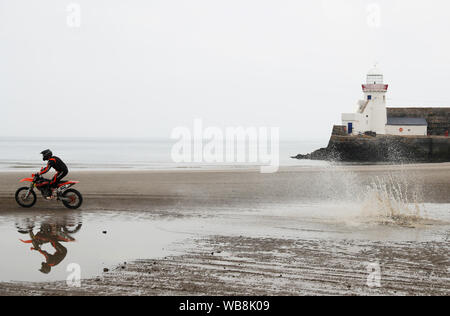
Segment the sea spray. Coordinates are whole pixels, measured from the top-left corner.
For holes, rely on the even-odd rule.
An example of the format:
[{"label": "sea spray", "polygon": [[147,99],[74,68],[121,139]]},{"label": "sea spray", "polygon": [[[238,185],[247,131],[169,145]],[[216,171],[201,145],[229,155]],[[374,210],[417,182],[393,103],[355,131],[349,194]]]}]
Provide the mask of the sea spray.
[{"label": "sea spray", "polygon": [[392,224],[410,226],[418,223],[426,218],[426,210],[423,204],[420,203],[421,199],[421,190],[419,185],[413,185],[403,177],[395,176],[391,173],[385,177],[375,176],[372,181],[366,188],[362,205],[362,210],[364,215],[377,219],[377,221],[383,224]]},{"label": "sea spray", "polygon": [[377,174],[371,174],[370,170],[365,171],[363,166],[347,166],[339,164],[330,164],[326,171],[319,173],[318,183],[312,183],[316,190],[320,190],[321,197],[323,202],[332,202],[335,207],[335,213],[329,216],[354,224],[359,223],[370,224],[398,225],[412,227],[429,221],[427,212],[424,203],[423,192],[424,185],[422,179],[415,174],[406,165],[386,166],[385,170],[381,169]]}]

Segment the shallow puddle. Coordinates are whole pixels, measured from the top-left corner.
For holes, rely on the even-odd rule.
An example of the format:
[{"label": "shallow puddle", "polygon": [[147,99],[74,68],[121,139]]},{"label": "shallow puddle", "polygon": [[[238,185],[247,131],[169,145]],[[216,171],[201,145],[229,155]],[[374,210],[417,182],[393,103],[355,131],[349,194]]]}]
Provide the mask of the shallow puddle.
[{"label": "shallow puddle", "polygon": [[111,269],[122,263],[139,258],[160,258],[172,253],[167,247],[178,240],[185,238],[185,234],[165,230],[160,228],[164,220],[149,220],[133,219],[129,217],[119,217],[90,214],[86,216],[80,214],[65,216],[55,215],[2,217],[0,223],[0,246],[3,260],[0,261],[0,281],[26,281],[39,282],[65,280],[69,274],[67,267],[73,263],[80,265],[82,278],[90,278],[101,275],[105,268]]}]

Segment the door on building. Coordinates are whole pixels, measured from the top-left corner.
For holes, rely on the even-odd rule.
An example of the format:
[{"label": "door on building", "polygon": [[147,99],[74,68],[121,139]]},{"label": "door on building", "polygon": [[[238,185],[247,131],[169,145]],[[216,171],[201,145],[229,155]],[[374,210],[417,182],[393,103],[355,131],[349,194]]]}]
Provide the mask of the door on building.
[{"label": "door on building", "polygon": [[352,134],[353,132],[353,123],[348,123],[348,134]]}]

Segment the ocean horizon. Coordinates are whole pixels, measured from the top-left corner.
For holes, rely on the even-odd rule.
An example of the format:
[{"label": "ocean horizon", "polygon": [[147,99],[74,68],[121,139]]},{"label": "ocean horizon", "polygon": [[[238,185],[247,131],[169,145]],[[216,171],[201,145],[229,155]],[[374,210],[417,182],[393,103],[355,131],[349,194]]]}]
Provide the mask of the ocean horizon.
[{"label": "ocean horizon", "polygon": [[[48,148],[52,150],[55,155],[63,159],[68,165],[70,170],[163,170],[194,169],[246,168],[260,166],[260,164],[250,163],[177,163],[172,160],[171,154],[172,146],[177,142],[175,140],[160,138],[71,138],[19,137],[0,137],[0,171],[37,171],[45,164],[41,158],[40,152]],[[305,154],[327,145],[328,139],[321,140],[281,140],[279,146],[280,166],[314,166],[326,164],[321,161],[309,161],[292,159],[291,157],[301,153]]]}]

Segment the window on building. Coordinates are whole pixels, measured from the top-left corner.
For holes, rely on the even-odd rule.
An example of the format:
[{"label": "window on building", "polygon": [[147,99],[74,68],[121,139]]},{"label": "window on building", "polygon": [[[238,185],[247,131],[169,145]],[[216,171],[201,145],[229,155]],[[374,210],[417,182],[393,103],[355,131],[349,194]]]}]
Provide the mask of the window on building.
[{"label": "window on building", "polygon": [[370,95],[369,94],[367,98],[369,99],[367,100],[372,100],[372,96]]}]

